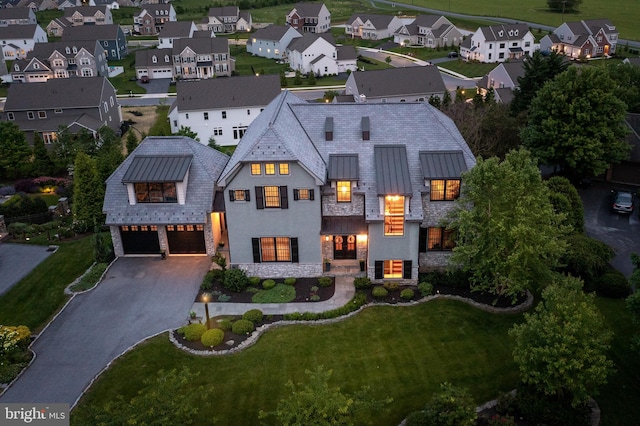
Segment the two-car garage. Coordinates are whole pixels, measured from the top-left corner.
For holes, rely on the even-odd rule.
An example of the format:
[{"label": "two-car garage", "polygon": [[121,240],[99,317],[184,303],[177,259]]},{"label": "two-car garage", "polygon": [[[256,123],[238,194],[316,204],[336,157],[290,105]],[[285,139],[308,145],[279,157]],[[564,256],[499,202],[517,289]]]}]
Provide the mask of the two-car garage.
[{"label": "two-car garage", "polygon": [[[206,250],[204,230],[204,225],[200,224],[190,224],[186,225],[169,225],[165,226],[168,251],[171,254],[206,254]],[[120,233],[124,254],[128,255],[137,254],[156,254],[160,253],[160,241],[161,235],[158,231],[164,228],[153,225],[132,225],[130,226],[120,226]]]}]

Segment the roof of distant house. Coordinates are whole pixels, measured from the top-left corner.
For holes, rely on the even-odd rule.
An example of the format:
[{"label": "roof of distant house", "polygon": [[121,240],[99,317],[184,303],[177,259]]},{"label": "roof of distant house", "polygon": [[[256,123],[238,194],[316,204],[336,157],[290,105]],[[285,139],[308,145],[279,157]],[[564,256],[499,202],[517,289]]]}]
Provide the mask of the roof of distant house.
[{"label": "roof of distant house", "polygon": [[298,15],[302,17],[311,17],[318,16],[321,10],[324,5],[323,3],[296,3],[291,10],[295,9]]},{"label": "roof of distant house", "polygon": [[31,9],[27,7],[11,7],[9,8],[0,8],[0,20],[23,19],[29,18]]},{"label": "roof of distant house", "polygon": [[382,29],[387,28],[394,18],[395,17],[390,15],[368,14],[358,14],[356,13],[351,16],[347,22],[348,25],[354,22],[358,17],[364,23],[370,21],[374,26],[378,30]]},{"label": "roof of distant house", "polygon": [[298,34],[298,36],[302,36],[299,32],[292,27],[288,26],[270,25],[266,27],[258,30],[253,34],[251,35],[250,39],[265,40],[276,41],[280,41],[284,36],[287,32],[291,30]]},{"label": "roof of distant house", "polygon": [[194,23],[191,21],[169,21],[164,23],[163,22],[163,27],[158,36],[160,38],[174,38],[181,37],[183,38],[191,36],[193,30],[196,28]]},{"label": "roof of distant house", "polygon": [[431,66],[426,66],[422,67],[416,67],[394,68],[371,71],[357,71],[352,73],[352,77],[355,81],[359,94],[373,98],[419,94],[443,94],[446,88],[441,75],[437,67]]},{"label": "roof of distant house", "polygon": [[34,37],[36,31],[39,26],[36,24],[29,24],[27,25],[12,25],[4,27],[0,27],[0,40],[15,39],[30,39]]},{"label": "roof of distant house", "polygon": [[112,40],[117,39],[119,34],[122,30],[118,24],[109,24],[105,25],[87,25],[66,27],[61,38],[63,41],[84,40]]},{"label": "roof of distant house", "polygon": [[110,82],[104,77],[85,77],[87,78],[63,79],[51,79],[46,82],[37,82],[25,84],[12,84],[8,90],[5,111],[15,111],[37,109],[76,108],[96,107],[100,105],[101,99],[106,86],[111,86]]},{"label": "roof of distant house", "polygon": [[83,16],[94,16],[97,12],[101,12],[106,15],[108,12],[107,6],[83,6],[79,7],[70,7],[64,9],[64,18],[71,18],[75,13],[79,13]]},{"label": "roof of distant house", "polygon": [[320,39],[323,39],[335,47],[335,43],[333,37],[330,33],[305,33],[302,37],[295,38],[291,42],[287,47],[288,50],[294,51],[303,52],[307,49],[313,44]]},{"label": "roof of distant house", "polygon": [[228,39],[221,37],[207,38],[201,37],[203,38],[190,38],[192,39],[184,38],[175,40],[173,49],[175,54],[179,54],[187,48],[189,48],[195,52],[204,54],[207,53],[227,53],[229,50]]}]

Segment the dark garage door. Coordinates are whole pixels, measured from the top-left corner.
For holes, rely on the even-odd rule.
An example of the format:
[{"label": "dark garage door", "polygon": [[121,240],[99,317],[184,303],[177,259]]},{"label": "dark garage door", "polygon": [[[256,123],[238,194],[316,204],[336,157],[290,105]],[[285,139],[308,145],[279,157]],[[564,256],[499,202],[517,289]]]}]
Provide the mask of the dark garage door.
[{"label": "dark garage door", "polygon": [[204,233],[204,225],[167,225],[167,236],[169,248],[169,252],[172,254],[202,254],[206,252]]},{"label": "dark garage door", "polygon": [[123,248],[125,254],[156,254],[160,252],[160,248],[157,230],[157,226],[149,226],[145,225],[137,226],[121,226],[120,231]]}]

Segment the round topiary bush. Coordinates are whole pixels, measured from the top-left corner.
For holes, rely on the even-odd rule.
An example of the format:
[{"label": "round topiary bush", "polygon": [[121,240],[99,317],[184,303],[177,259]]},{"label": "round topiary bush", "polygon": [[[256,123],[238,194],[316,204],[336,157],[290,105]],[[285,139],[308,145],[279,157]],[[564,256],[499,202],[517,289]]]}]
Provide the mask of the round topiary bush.
[{"label": "round topiary bush", "polygon": [[276,283],[275,281],[271,279],[268,279],[262,282],[262,287],[267,290],[275,287]]},{"label": "round topiary bush", "polygon": [[249,284],[249,280],[244,271],[240,269],[229,269],[224,272],[223,286],[227,289],[234,292],[242,292],[247,288]]},{"label": "round topiary bush", "polygon": [[631,290],[628,280],[623,275],[616,273],[608,273],[601,276],[597,281],[596,293],[600,296],[610,298],[625,298],[630,294]]},{"label": "round topiary bush", "polygon": [[375,298],[383,298],[387,296],[388,295],[388,291],[382,286],[377,286],[372,289],[372,296]]},{"label": "round topiary bush", "polygon": [[295,285],[296,281],[296,278],[294,277],[289,277],[284,280],[284,284],[287,285]]},{"label": "round topiary bush", "polygon": [[232,326],[232,324],[230,320],[225,318],[226,319],[219,320],[217,323],[219,328],[224,331],[228,331],[231,330]]},{"label": "round topiary bush", "polygon": [[239,320],[238,320],[232,324],[232,332],[239,335],[247,335],[251,333],[254,329],[254,325],[251,321],[243,319]]},{"label": "round topiary bush", "polygon": [[219,345],[223,343],[224,339],[224,331],[220,329],[211,329],[204,332],[204,333],[201,337],[201,342],[204,346],[209,347],[214,347]]},{"label": "round topiary bush", "polygon": [[257,309],[253,309],[248,311],[243,314],[242,319],[250,321],[254,324],[261,322],[263,318],[263,314],[261,310]]},{"label": "round topiary bush", "polygon": [[261,280],[261,278],[256,276],[251,276],[253,277],[249,277],[249,284],[254,287],[256,287],[260,284]]},{"label": "round topiary bush", "polygon": [[414,292],[412,289],[408,288],[401,290],[400,297],[403,299],[407,300],[411,300],[414,296]]},{"label": "round topiary bush", "polygon": [[327,287],[331,286],[333,282],[332,278],[328,277],[320,277],[318,280],[318,285],[321,287]]},{"label": "round topiary bush", "polygon": [[384,281],[383,285],[385,286],[383,287],[389,291],[397,291],[399,288],[399,283],[396,281]]},{"label": "round topiary bush", "polygon": [[371,280],[367,277],[356,277],[354,280],[354,285],[356,289],[365,289],[369,288],[373,285],[372,284]]},{"label": "round topiary bush", "polygon": [[206,325],[198,323],[193,323],[183,328],[183,334],[185,339],[191,341],[196,341],[200,340],[202,336],[207,330]]},{"label": "round topiary bush", "polygon": [[422,282],[418,284],[418,290],[423,298],[431,295],[433,294],[433,285],[430,283],[426,282]]}]

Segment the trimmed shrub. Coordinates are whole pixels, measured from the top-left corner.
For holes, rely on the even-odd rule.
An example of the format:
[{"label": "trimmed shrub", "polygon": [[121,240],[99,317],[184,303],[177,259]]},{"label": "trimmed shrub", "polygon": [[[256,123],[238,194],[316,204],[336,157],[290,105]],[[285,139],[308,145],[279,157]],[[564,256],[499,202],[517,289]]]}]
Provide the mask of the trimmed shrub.
[{"label": "trimmed shrub", "polygon": [[614,273],[608,273],[603,275],[598,279],[596,291],[599,296],[610,298],[626,298],[632,292],[628,281],[622,274]]},{"label": "trimmed shrub", "polygon": [[225,271],[227,266],[226,259],[221,253],[217,252],[216,253],[212,258],[212,261],[218,265],[221,269],[221,270]]},{"label": "trimmed shrub", "polygon": [[315,302],[320,301],[320,296],[316,294],[315,294],[311,296],[310,297],[310,301]]},{"label": "trimmed shrub", "polygon": [[242,319],[250,321],[255,324],[261,322],[263,319],[263,314],[261,310],[257,309],[253,309],[248,311],[243,314]]},{"label": "trimmed shrub", "polygon": [[200,340],[202,336],[207,330],[206,325],[198,323],[193,323],[182,328],[178,331],[182,330],[181,334],[183,335],[186,340],[192,341],[196,341]]},{"label": "trimmed shrub", "polygon": [[582,234],[567,237],[567,249],[564,255],[561,259],[563,266],[562,271],[578,277],[582,278],[585,283],[585,290],[593,290],[598,277],[608,271],[610,266],[609,262],[615,254],[612,248],[606,244],[595,239]]},{"label": "trimmed shrub", "polygon": [[423,298],[431,295],[433,294],[433,285],[430,283],[426,282],[422,282],[418,284],[418,290]]},{"label": "trimmed shrub", "polygon": [[411,300],[414,296],[414,294],[415,294],[413,290],[409,288],[406,288],[401,291],[400,296],[403,299],[407,300]]},{"label": "trimmed shrub", "polygon": [[254,326],[253,322],[243,319],[235,321],[232,325],[232,333],[240,335],[247,335],[254,331]]},{"label": "trimmed shrub", "polygon": [[375,298],[383,298],[387,296],[389,294],[388,293],[387,289],[382,286],[377,286],[373,288],[372,292],[372,296]]},{"label": "trimmed shrub", "polygon": [[359,291],[351,300],[349,303],[339,308],[319,313],[312,313],[308,312],[303,314],[299,312],[289,313],[283,316],[285,320],[313,320],[337,318],[348,314],[357,310],[368,302],[365,294]]},{"label": "trimmed shrub", "polygon": [[285,285],[289,285],[291,286],[295,285],[296,281],[296,278],[294,277],[288,277],[290,278],[285,278],[284,283]]},{"label": "trimmed shrub", "polygon": [[399,283],[396,281],[384,281],[383,285],[385,289],[386,289],[389,291],[395,291],[399,290]]},{"label": "trimmed shrub", "polygon": [[261,281],[261,278],[256,276],[251,276],[253,277],[249,277],[249,285],[255,287],[259,285]]},{"label": "trimmed shrub", "polygon": [[432,420],[430,415],[423,410],[421,411],[416,411],[409,414],[406,419],[406,426],[420,426],[431,425]]},{"label": "trimmed shrub", "polygon": [[202,284],[201,282],[200,288],[201,290],[206,291],[211,290],[213,286],[213,281],[214,277],[213,273],[214,271],[213,270],[208,272],[207,273],[203,279]]},{"label": "trimmed shrub", "polygon": [[219,345],[223,343],[224,339],[224,331],[220,329],[211,329],[204,332],[204,333],[201,337],[201,342],[204,346],[209,347],[214,347]]},{"label": "trimmed shrub", "polygon": [[267,290],[275,287],[276,283],[273,279],[268,279],[262,282],[262,287]]},{"label": "trimmed shrub", "polygon": [[228,319],[225,318],[217,322],[219,328],[224,331],[230,331],[232,328],[232,322]]},{"label": "trimmed shrub", "polygon": [[354,280],[354,285],[356,289],[365,289],[369,288],[373,285],[372,284],[371,280],[367,277],[356,277]]},{"label": "trimmed shrub", "polygon": [[249,280],[244,271],[240,269],[229,269],[224,272],[223,286],[227,289],[231,291],[237,292],[241,292],[247,288],[249,284]]},{"label": "trimmed shrub", "polygon": [[329,277],[320,277],[318,280],[318,285],[321,287],[328,287],[332,285],[333,284],[333,280]]}]

